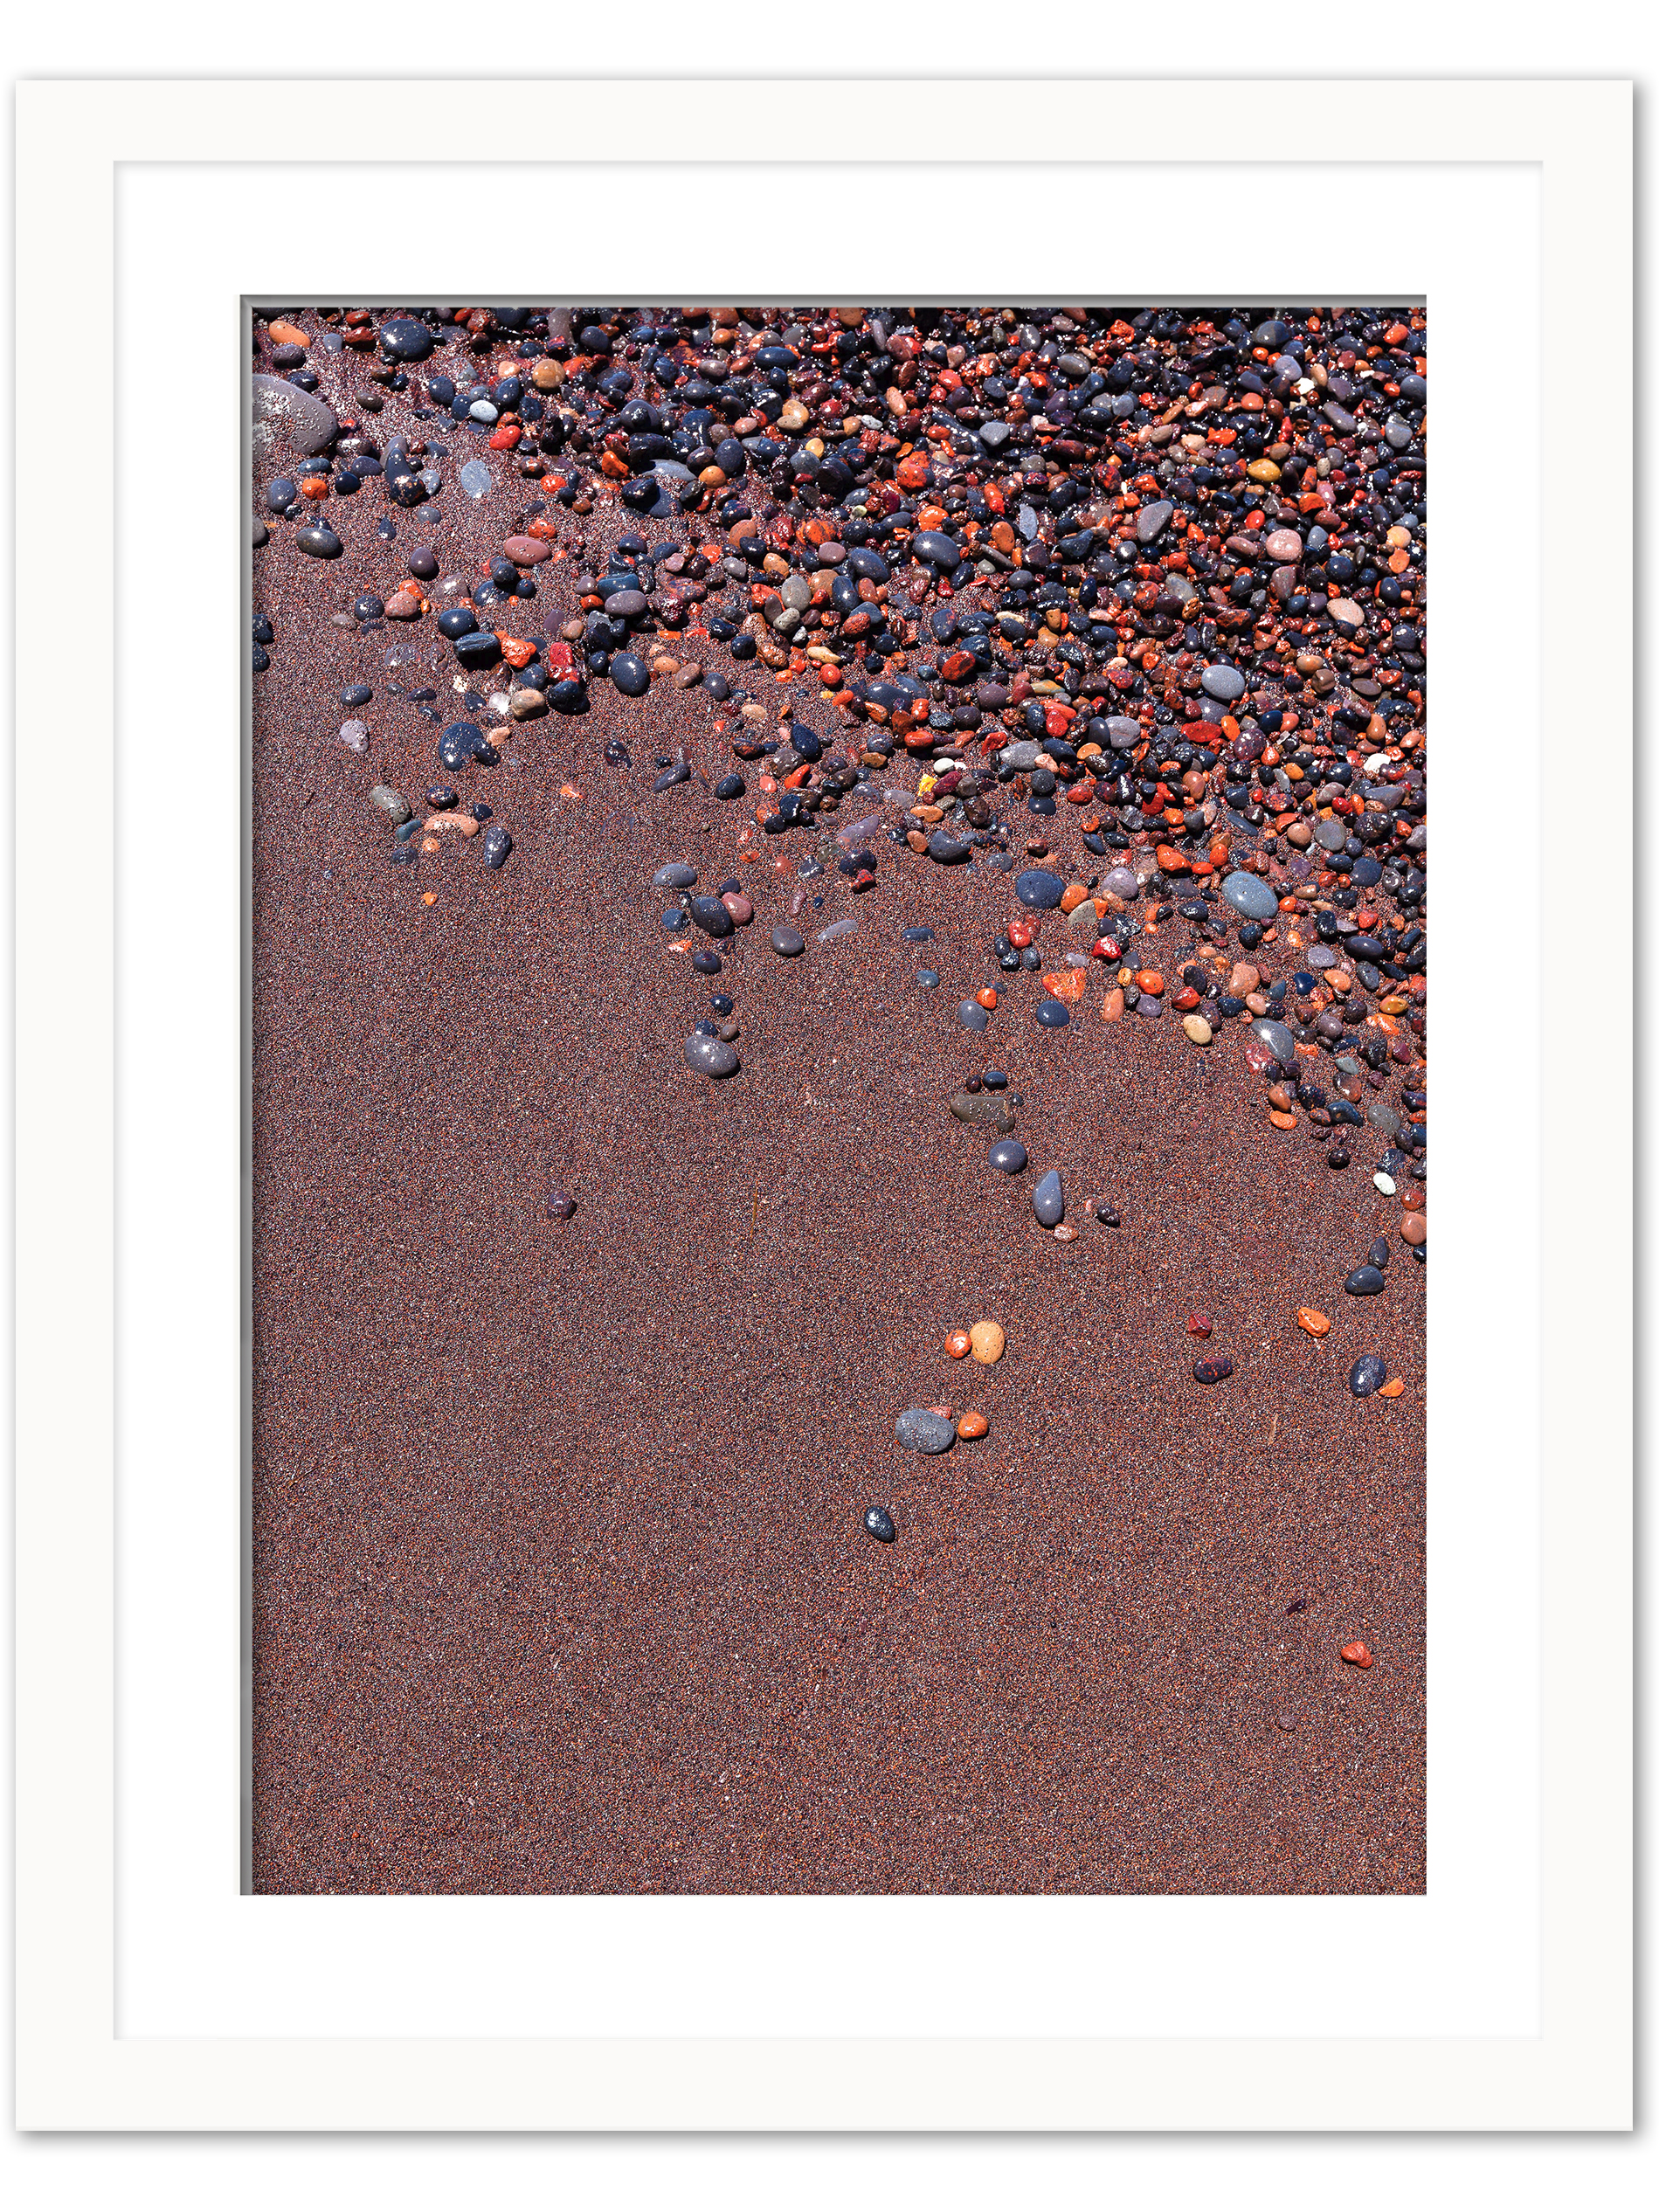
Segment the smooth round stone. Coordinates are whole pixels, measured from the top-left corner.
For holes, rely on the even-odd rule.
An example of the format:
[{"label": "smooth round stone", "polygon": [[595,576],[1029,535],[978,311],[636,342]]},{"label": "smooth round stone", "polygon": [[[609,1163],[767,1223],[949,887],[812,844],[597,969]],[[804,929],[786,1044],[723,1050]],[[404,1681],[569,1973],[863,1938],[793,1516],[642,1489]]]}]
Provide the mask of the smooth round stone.
[{"label": "smooth round stone", "polygon": [[770,940],[771,950],[781,957],[792,958],[800,956],[805,950],[805,940],[798,930],[788,925],[780,924],[771,931]]},{"label": "smooth round stone", "polygon": [[1245,918],[1263,923],[1275,920],[1278,913],[1278,895],[1264,880],[1246,871],[1239,870],[1227,874],[1222,884],[1222,895],[1227,903]]},{"label": "smooth round stone", "polygon": [[1333,817],[1330,819],[1318,821],[1314,827],[1314,840],[1322,850],[1328,852],[1340,851],[1347,840],[1350,832],[1346,822]]},{"label": "smooth round stone", "polygon": [[546,1211],[550,1218],[561,1220],[567,1220],[572,1218],[577,1208],[575,1199],[566,1192],[556,1191],[549,1194],[546,1205]]},{"label": "smooth round stone", "polygon": [[333,412],[321,398],[283,379],[256,373],[252,378],[252,451],[256,461],[280,463],[314,456],[328,446],[338,433],[338,423]]},{"label": "smooth round stone", "polygon": [[1394,1178],[1386,1172],[1379,1171],[1373,1174],[1373,1185],[1385,1195],[1393,1195],[1398,1188]]},{"label": "smooth round stone", "polygon": [[1225,1354],[1195,1360],[1192,1368],[1193,1378],[1202,1385],[1212,1386],[1227,1379],[1234,1372],[1232,1361]]},{"label": "smooth round stone", "polygon": [[341,725],[338,732],[339,741],[354,752],[360,753],[366,750],[370,734],[367,725],[360,720],[351,718]]},{"label": "smooth round stone", "polygon": [[666,864],[655,873],[652,880],[653,886],[676,889],[689,889],[698,881],[698,871],[687,863]]},{"label": "smooth round stone", "polygon": [[917,559],[948,571],[955,569],[964,558],[964,548],[945,532],[924,529],[916,533],[911,540],[910,550]]},{"label": "smooth round stone", "polygon": [[1034,909],[1048,909],[1058,908],[1067,886],[1060,876],[1047,870],[1033,868],[1023,871],[1015,878],[1014,891],[1023,904]]},{"label": "smooth round stone", "polygon": [[1025,772],[1034,767],[1042,747],[1033,740],[1021,740],[1003,748],[999,756],[1001,764],[1017,771]]},{"label": "smooth round stone", "polygon": [[1115,867],[1107,872],[1103,880],[1103,888],[1118,898],[1128,901],[1138,895],[1140,886],[1133,870],[1125,867]]},{"label": "smooth round stone", "polygon": [[637,590],[626,589],[610,594],[605,604],[605,613],[628,622],[640,620],[648,612],[649,603],[645,594]]},{"label": "smooth round stone", "polygon": [[894,1520],[886,1510],[878,1506],[871,1506],[863,1516],[863,1525],[867,1532],[879,1542],[889,1544],[895,1540],[897,1531]]},{"label": "smooth round stone", "polygon": [[377,785],[368,793],[370,802],[387,814],[396,826],[411,819],[411,811],[407,801],[393,788],[384,785]]},{"label": "smooth round stone", "polygon": [[1319,971],[1336,966],[1338,956],[1331,947],[1323,944],[1316,944],[1309,949],[1306,956],[1308,965],[1311,971]]},{"label": "smooth round stone", "polygon": [[1344,1289],[1348,1294],[1357,1296],[1367,1296],[1379,1294],[1385,1288],[1385,1276],[1377,1267],[1368,1264],[1357,1268],[1344,1279]]},{"label": "smooth round stone", "polygon": [[1004,1137],[992,1146],[988,1156],[989,1163],[994,1169],[1007,1174],[1017,1174],[1027,1167],[1028,1157],[1026,1148],[1017,1139]]},{"label": "smooth round stone", "polygon": [[929,838],[927,850],[930,858],[939,864],[953,865],[966,861],[971,855],[971,847],[942,830],[935,830]]},{"label": "smooth round stone", "polygon": [[987,1365],[996,1364],[1002,1356],[1006,1343],[1005,1333],[1000,1325],[993,1321],[983,1320],[973,1324],[970,1331],[970,1351],[976,1362]]},{"label": "smooth round stone", "polygon": [[926,989],[937,988],[941,981],[937,972],[930,970],[923,969],[917,971],[916,979],[918,986]]},{"label": "smooth round stone", "polygon": [[1056,1227],[1064,1217],[1065,1206],[1062,1182],[1058,1171],[1049,1170],[1039,1179],[1032,1192],[1033,1209],[1038,1221],[1046,1227]]},{"label": "smooth round stone", "polygon": [[1174,511],[1173,502],[1166,500],[1151,501],[1138,510],[1136,521],[1136,538],[1141,545],[1150,544],[1169,524]]},{"label": "smooth round stone", "polygon": [[1208,1021],[1197,1013],[1191,1013],[1183,1017],[1183,1027],[1189,1040],[1196,1046],[1208,1046],[1213,1040],[1213,1033]]},{"label": "smooth round stone", "polygon": [[382,323],[377,335],[380,349],[386,360],[400,363],[415,363],[425,359],[432,352],[434,341],[432,333],[424,323],[413,318],[392,317]]},{"label": "smooth round stone", "polygon": [[963,1027],[977,1033],[983,1033],[989,1027],[989,1013],[971,999],[963,1002],[958,1006],[957,1018]]},{"label": "smooth round stone", "polygon": [[1238,669],[1221,664],[1212,664],[1201,672],[1199,681],[1201,688],[1210,697],[1225,704],[1232,703],[1242,696],[1246,688],[1245,678]]},{"label": "smooth round stone", "polygon": [[737,1071],[740,1063],[736,1054],[731,1046],[713,1037],[695,1034],[688,1038],[684,1049],[687,1063],[691,1069],[716,1078],[729,1076]]},{"label": "smooth round stone", "polygon": [[1283,1066],[1290,1068],[1296,1065],[1295,1044],[1289,1029],[1282,1023],[1268,1016],[1251,1021],[1251,1032]]},{"label": "smooth round stone", "polygon": [[742,776],[734,772],[722,778],[714,787],[714,795],[716,799],[729,801],[743,796],[746,791],[746,785]]},{"label": "smooth round stone", "polygon": [[334,531],[324,525],[314,524],[301,529],[296,533],[294,543],[299,550],[319,559],[335,559],[343,552],[342,543]]},{"label": "smooth round stone", "polygon": [[1399,1233],[1402,1241],[1409,1248],[1420,1248],[1427,1242],[1427,1217],[1420,1213],[1408,1211],[1402,1217]]},{"label": "smooth round stone", "polygon": [[1071,1009],[1062,1002],[1050,998],[1046,998],[1036,1006],[1035,1017],[1040,1025],[1053,1028],[1068,1026],[1071,1020]]},{"label": "smooth round stone", "polygon": [[1110,746],[1116,750],[1130,751],[1140,743],[1144,735],[1137,720],[1131,716],[1113,715],[1105,717]]},{"label": "smooth round stone", "polygon": [[754,910],[752,903],[747,896],[741,893],[725,892],[721,895],[721,901],[734,923],[743,927],[752,921]]},{"label": "smooth round stone", "polygon": [[1281,563],[1293,563],[1300,560],[1303,549],[1302,536],[1293,529],[1280,528],[1268,533],[1262,542],[1262,552],[1274,562]]},{"label": "smooth round stone", "polygon": [[1393,1137],[1399,1134],[1401,1125],[1400,1116],[1385,1101],[1374,1100],[1367,1105],[1366,1116],[1369,1123],[1387,1136]]},{"label": "smooth round stone", "polygon": [[501,868],[513,849],[513,840],[505,827],[494,823],[485,831],[481,842],[482,856],[485,867],[494,869]]},{"label": "smooth round stone", "polygon": [[634,697],[643,695],[649,688],[649,671],[643,660],[632,653],[618,653],[610,660],[610,677],[617,689],[626,696]]},{"label": "smooth round stone", "polygon": [[692,898],[689,902],[689,909],[694,922],[709,937],[722,938],[730,936],[734,929],[734,919],[721,899],[704,896]]},{"label": "smooth round stone", "polygon": [[1348,1377],[1349,1386],[1353,1395],[1359,1399],[1375,1393],[1386,1379],[1386,1365],[1380,1355],[1365,1354],[1354,1362]]},{"label": "smooth round stone", "polygon": [[930,1455],[936,1455],[949,1450],[954,1442],[956,1434],[954,1424],[949,1420],[922,1408],[911,1408],[901,1414],[895,1426],[897,1441],[909,1449]]},{"label": "smooth round stone", "polygon": [[908,944],[916,944],[930,942],[936,934],[930,927],[924,925],[905,928],[902,933],[903,941]]}]

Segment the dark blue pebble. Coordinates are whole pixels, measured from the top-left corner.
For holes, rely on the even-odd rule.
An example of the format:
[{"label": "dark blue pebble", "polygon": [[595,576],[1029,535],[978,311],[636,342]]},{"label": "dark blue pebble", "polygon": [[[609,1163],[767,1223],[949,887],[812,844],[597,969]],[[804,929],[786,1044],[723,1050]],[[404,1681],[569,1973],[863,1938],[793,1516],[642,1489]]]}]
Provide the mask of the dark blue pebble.
[{"label": "dark blue pebble", "polygon": [[1027,1167],[1028,1157],[1025,1147],[1015,1139],[1004,1137],[991,1147],[988,1158],[990,1165],[1004,1173],[1017,1174]]},{"label": "dark blue pebble", "polygon": [[904,942],[914,944],[932,941],[935,934],[931,928],[925,926],[906,928],[902,933]]},{"label": "dark blue pebble", "polygon": [[719,955],[710,949],[704,949],[693,955],[692,967],[700,974],[709,975],[720,973],[724,966]]},{"label": "dark blue pebble", "polygon": [[1361,1399],[1374,1393],[1386,1379],[1386,1367],[1381,1357],[1375,1354],[1365,1354],[1354,1362],[1348,1377],[1349,1386],[1353,1395]]},{"label": "dark blue pebble", "polygon": [[610,663],[609,675],[617,689],[627,696],[637,697],[644,695],[649,688],[649,673],[646,664],[638,655],[626,652],[613,654]]},{"label": "dark blue pebble", "polygon": [[732,918],[720,898],[703,896],[692,898],[688,905],[693,921],[709,937],[723,938],[731,935],[734,930]]},{"label": "dark blue pebble", "polygon": [[690,771],[688,764],[682,762],[675,764],[666,771],[656,778],[653,786],[653,791],[662,791],[689,780]]},{"label": "dark blue pebble", "polygon": [[879,1542],[889,1544],[895,1540],[896,1526],[890,1515],[882,1507],[872,1506],[864,1514],[863,1524],[867,1531]]},{"label": "dark blue pebble", "polygon": [[977,1033],[983,1033],[989,1026],[989,1013],[971,999],[961,1003],[958,1008],[958,1020],[964,1027]]},{"label": "dark blue pebble", "polygon": [[1069,1025],[1071,1018],[1070,1009],[1063,1003],[1051,998],[1044,998],[1035,1009],[1037,1020],[1044,1026],[1054,1028]]},{"label": "dark blue pebble", "polygon": [[320,559],[335,559],[343,552],[342,543],[335,533],[325,526],[319,524],[308,527],[297,531],[294,543],[301,551]]},{"label": "dark blue pebble", "polygon": [[1006,1088],[1008,1081],[1006,1073],[998,1068],[985,1068],[982,1079],[985,1088],[991,1090],[999,1091]]},{"label": "dark blue pebble", "polygon": [[484,863],[487,868],[501,868],[513,848],[513,840],[504,826],[494,825],[485,832],[482,841]]},{"label": "dark blue pebble", "polygon": [[350,685],[343,688],[340,694],[340,702],[342,707],[355,709],[369,704],[374,696],[371,688],[365,685]]},{"label": "dark blue pebble", "polygon": [[1058,908],[1066,887],[1059,876],[1047,870],[1029,868],[1017,875],[1014,887],[1016,895],[1026,906],[1037,909]]},{"label": "dark blue pebble", "polygon": [[940,978],[936,971],[923,969],[917,972],[916,982],[923,988],[930,989],[937,987]]},{"label": "dark blue pebble", "polygon": [[744,780],[740,774],[732,773],[721,779],[714,787],[714,796],[719,799],[728,801],[744,796],[746,789]]},{"label": "dark blue pebble", "polygon": [[1344,1285],[1345,1292],[1357,1296],[1374,1296],[1381,1292],[1385,1287],[1385,1279],[1380,1270],[1374,1266],[1364,1265],[1352,1271],[1345,1279]]},{"label": "dark blue pebble", "polygon": [[1213,1385],[1228,1378],[1233,1373],[1233,1364],[1229,1358],[1222,1355],[1194,1361],[1192,1371],[1195,1379],[1206,1386]]}]

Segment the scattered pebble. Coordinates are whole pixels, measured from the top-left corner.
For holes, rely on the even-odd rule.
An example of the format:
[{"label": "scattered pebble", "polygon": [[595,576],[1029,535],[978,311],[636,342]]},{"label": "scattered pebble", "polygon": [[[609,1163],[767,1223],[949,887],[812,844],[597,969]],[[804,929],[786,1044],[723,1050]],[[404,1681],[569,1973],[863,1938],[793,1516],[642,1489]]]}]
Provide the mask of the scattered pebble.
[{"label": "scattered pebble", "polygon": [[909,1449],[927,1455],[937,1455],[949,1450],[955,1441],[957,1428],[951,1421],[925,1408],[910,1408],[900,1415],[895,1425],[896,1440]]},{"label": "scattered pebble", "polygon": [[969,1333],[970,1346],[973,1358],[981,1365],[994,1365],[1002,1358],[1006,1346],[1005,1332],[998,1323],[989,1320],[982,1320],[973,1324]]}]

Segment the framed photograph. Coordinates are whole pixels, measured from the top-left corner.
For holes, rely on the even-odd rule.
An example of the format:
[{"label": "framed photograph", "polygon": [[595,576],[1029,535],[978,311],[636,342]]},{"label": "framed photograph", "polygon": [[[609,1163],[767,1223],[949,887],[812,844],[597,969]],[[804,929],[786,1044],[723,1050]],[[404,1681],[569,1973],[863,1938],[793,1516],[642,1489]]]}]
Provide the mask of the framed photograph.
[{"label": "framed photograph", "polygon": [[[1597,413],[1621,453],[1630,415],[1630,87],[1616,83],[1100,86],[939,86],[981,160],[911,155],[916,85],[743,86],[745,133],[715,155],[677,83],[584,85],[506,161],[489,117],[432,84],[353,85],[349,161],[314,96],[268,159],[257,84],[38,83],[18,88],[21,312],[108,357],[113,416],[72,444],[29,434],[48,360],[21,363],[19,729],[62,724],[60,581],[76,580],[74,868],[59,836],[18,838],[18,2123],[29,2130],[1614,2130],[1631,2124],[1629,1039],[1601,1039],[1598,1148],[1546,1177],[1574,1099],[1548,1012],[1572,1001],[1558,809],[1569,726],[1630,764],[1630,483],[1604,467],[1592,549],[1559,446],[1580,373],[1554,303],[1595,299]],[[22,743],[17,819],[60,819],[62,766]],[[840,93],[836,152],[802,158],[798,96]],[[1630,934],[1624,870],[1600,893],[1613,941]]]}]

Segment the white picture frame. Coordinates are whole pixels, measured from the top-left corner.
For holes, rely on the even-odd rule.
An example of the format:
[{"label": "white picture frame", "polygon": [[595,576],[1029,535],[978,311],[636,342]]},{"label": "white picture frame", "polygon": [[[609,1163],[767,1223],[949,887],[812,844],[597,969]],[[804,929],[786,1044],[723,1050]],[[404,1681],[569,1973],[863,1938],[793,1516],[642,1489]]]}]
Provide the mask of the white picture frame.
[{"label": "white picture frame", "polygon": [[[28,436],[31,380],[50,363],[24,359],[19,459],[19,729],[61,714],[61,664],[28,647],[50,617],[48,580],[73,565],[88,602],[75,644],[78,867],[62,869],[52,840],[19,839],[18,855],[18,2124],[28,2129],[1614,2129],[1630,2123],[1630,1173],[1628,1037],[1603,1040],[1601,1144],[1577,1151],[1571,1192],[1545,1185],[1536,1247],[1466,1310],[1472,1372],[1436,1379],[1431,1411],[1432,1589],[1442,1531],[1467,1514],[1472,1538],[1431,1619],[1431,1734],[1441,1704],[1486,1724],[1536,1816],[1487,1840],[1525,1879],[1504,1905],[1512,1944],[1537,1943],[1524,2001],[1501,2032],[1367,2034],[1358,2002],[1351,2026],[1319,2034],[1206,2029],[1206,1963],[1263,1904],[1310,1908],[1342,1946],[1355,1912],[1415,1900],[1140,1900],[1183,1925],[1192,2026],[1163,2033],[364,2033],[325,2008],[307,2030],[121,2029],[122,1911],[143,1912],[123,1860],[144,1856],[125,1728],[156,1725],[169,1780],[202,1791],[209,1884],[157,1907],[163,1947],[195,1917],[218,1929],[260,1923],[280,1949],[311,1914],[326,1944],[358,1941],[342,1907],[394,1908],[353,1959],[484,1942],[514,1944],[501,1900],[244,1898],[233,1791],[222,1787],[239,1721],[235,1435],[197,1434],[187,1593],[156,1623],[149,1649],[122,1644],[115,1598],[134,1555],[158,1579],[167,1560],[145,1550],[169,1523],[157,1461],[180,1385],[239,1357],[239,1055],[181,1085],[181,1112],[201,1114],[205,1267],[116,1237],[137,1110],[118,1109],[118,1086],[177,1082],[181,996],[215,1022],[235,985],[239,775],[217,743],[194,768],[195,801],[221,834],[192,872],[133,871],[130,821],[151,826],[143,793],[120,781],[122,746],[157,707],[142,626],[128,624],[140,570],[89,571],[76,545],[125,530],[100,437],[67,452]],[[556,268],[523,267],[435,222],[393,249],[238,222],[278,165],[290,190],[327,193],[337,154],[326,86],[292,107],[280,165],[247,160],[274,89],[267,84],[28,84],[18,89],[18,290],[24,323],[119,354],[127,272],[160,245],[169,308],[195,317],[204,374],[222,367],[192,434],[201,439],[204,549],[233,563],[243,545],[238,302],[245,297],[584,291],[577,247]],[[1539,299],[1591,294],[1599,304],[1598,415],[1628,422],[1630,287],[1629,88],[1619,84],[1255,85],[1252,102],[1295,105],[1296,162],[1305,177],[1360,152],[1387,183],[1436,170],[1448,212],[1475,172],[1524,171],[1535,183]],[[1234,144],[1240,86],[1138,85],[1122,100],[1088,83],[936,87],[963,142],[1174,204],[1182,192],[1180,155]],[[1630,485],[1600,485],[1593,567],[1571,528],[1571,484],[1541,467],[1537,689],[1516,710],[1537,722],[1593,719],[1612,774],[1630,760],[1629,611],[1606,574],[1630,542]],[[899,296],[905,241],[792,243],[773,277],[742,232],[635,256],[631,295]],[[930,245],[927,294],[1248,295],[1264,288],[1238,240],[1103,253],[1098,281],[1061,285],[1061,263],[971,286]],[[543,159],[568,164],[701,162],[707,140],[677,84],[587,85],[563,102]],[[354,163],[399,171],[409,144],[442,145],[448,163],[495,163],[492,87],[350,86]],[[1435,332],[1445,260],[1426,287],[1409,271],[1427,266],[1419,232],[1342,242],[1310,216],[1270,295],[1396,297],[1427,289]],[[946,173],[909,149],[929,88],[861,83],[842,94],[832,157]],[[204,725],[225,732],[240,696],[237,577],[191,579],[214,613],[175,681]],[[1480,1347],[1497,1357],[1510,1420],[1517,1373],[1537,1379],[1518,1428],[1537,1458],[1536,1524],[1507,1531],[1505,1466],[1481,1468],[1504,1407],[1483,1400]],[[798,102],[839,88],[699,86],[700,104],[742,93],[744,138],[722,163],[796,164]],[[1436,936],[1478,949],[1479,915],[1459,909],[1456,745],[1438,754]],[[1457,522],[1441,537],[1437,445],[1436,714],[1479,711],[1479,689],[1459,693],[1455,646]],[[142,1318],[135,1292],[200,1301],[176,1369],[125,1370]],[[165,236],[122,232],[123,178],[183,176],[194,218]],[[1512,1168],[1574,1111],[1564,1075],[1540,1067]],[[25,743],[17,766],[18,820],[53,805],[52,768]],[[1628,881],[1601,890],[1603,927],[1628,937]],[[1570,659],[1565,641],[1593,600],[1599,654]],[[121,946],[178,947],[179,968],[122,964]],[[1546,991],[1570,987],[1570,947],[1538,951]],[[1544,419],[1575,371],[1542,353]],[[683,1901],[779,1921],[769,1898]],[[1469,1249],[1501,1223],[1469,1191]],[[1436,1299],[1455,1314],[1461,1288],[1442,1265],[1437,1209]],[[1158,120],[1159,92],[1179,90],[1182,146]],[[840,1899],[868,1917],[930,1901]],[[1455,1846],[1478,1869],[1478,1808]]]}]

